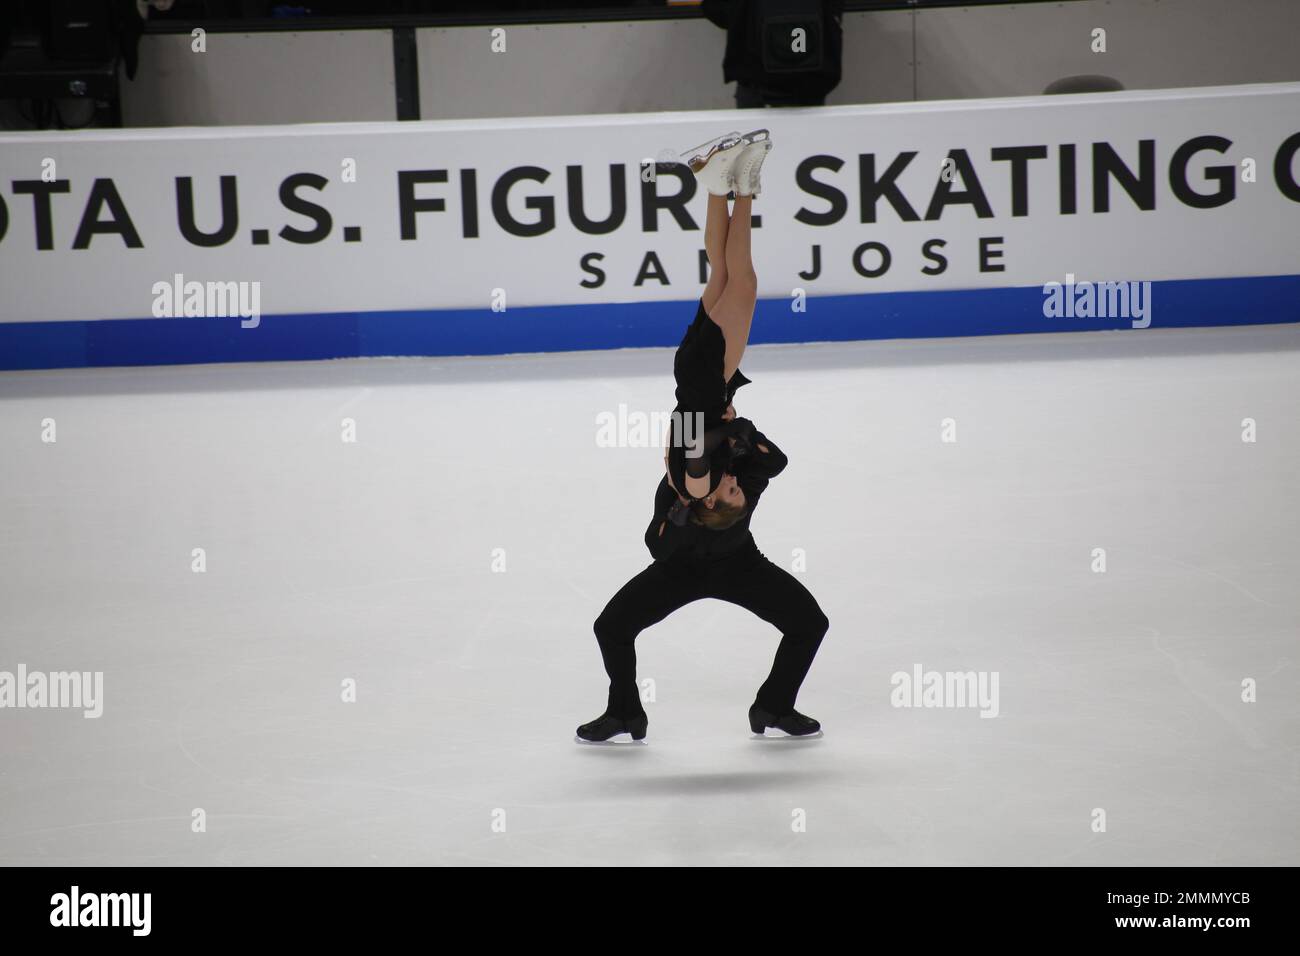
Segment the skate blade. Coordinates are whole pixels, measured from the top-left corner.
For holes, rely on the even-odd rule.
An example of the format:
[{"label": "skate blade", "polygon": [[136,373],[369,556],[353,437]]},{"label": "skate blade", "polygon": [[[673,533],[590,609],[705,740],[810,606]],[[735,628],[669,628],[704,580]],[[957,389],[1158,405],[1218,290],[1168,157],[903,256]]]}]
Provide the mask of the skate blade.
[{"label": "skate blade", "polygon": [[590,741],[575,735],[574,742],[585,746],[622,748],[636,746],[644,746],[648,743],[644,738],[637,740],[633,739],[629,733],[616,734],[604,741]]},{"label": "skate blade", "polygon": [[679,160],[696,172],[703,168],[715,154],[734,148],[742,144],[745,139],[737,132],[730,132],[684,151],[679,154]]},{"label": "skate blade", "polygon": [[751,739],[758,740],[789,741],[808,741],[822,738],[826,735],[822,729],[813,733],[804,735],[792,735],[773,727],[761,734],[752,734]]}]

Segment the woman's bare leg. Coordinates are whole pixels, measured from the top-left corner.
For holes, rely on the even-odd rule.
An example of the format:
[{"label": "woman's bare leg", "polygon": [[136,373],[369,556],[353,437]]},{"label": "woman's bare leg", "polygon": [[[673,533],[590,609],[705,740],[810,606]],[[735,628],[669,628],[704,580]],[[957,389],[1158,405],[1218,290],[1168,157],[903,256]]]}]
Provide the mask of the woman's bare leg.
[{"label": "woman's bare leg", "polygon": [[706,250],[710,265],[710,272],[708,282],[701,298],[706,312],[710,314],[725,288],[729,277],[726,256],[727,239],[729,230],[729,217],[727,197],[710,194],[708,198],[707,214],[704,239]]},{"label": "woman's bare leg", "polygon": [[739,366],[748,342],[757,295],[757,279],[751,256],[751,219],[752,197],[736,196],[726,237],[725,256],[727,276],[726,284],[712,309],[705,308],[711,319],[722,328],[726,345],[724,365],[724,381],[728,381]]}]

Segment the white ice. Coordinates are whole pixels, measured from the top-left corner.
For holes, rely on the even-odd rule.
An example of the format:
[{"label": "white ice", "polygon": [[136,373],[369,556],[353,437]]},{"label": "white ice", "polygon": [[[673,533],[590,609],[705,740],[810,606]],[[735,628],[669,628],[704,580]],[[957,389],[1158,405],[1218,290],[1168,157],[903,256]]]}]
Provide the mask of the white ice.
[{"label": "white ice", "polygon": [[[744,714],[778,644],[776,629],[721,601],[697,602],[640,635],[640,675],[656,685],[646,746],[579,747],[573,728],[602,712],[607,688],[591,624],[611,595],[650,561],[641,541],[661,467],[661,448],[598,448],[596,416],[671,408],[670,349],[500,357],[9,373],[0,376],[0,670],[104,672],[104,711],[0,709],[0,862],[8,864],[1297,864],[1300,860],[1300,708],[1297,636],[1300,631],[1300,326],[751,347],[737,406],[790,455],[753,521],[760,550],[787,569],[801,548],[808,585],[832,623],[797,705],[823,722],[827,736],[812,743],[751,739]],[[891,674],[924,670],[998,672],[1000,713],[891,707]],[[191,571],[194,548],[206,551],[206,573]],[[43,419],[54,419],[57,442],[42,442]],[[1256,421],[1257,441],[1242,441],[1244,418]],[[341,700],[346,679],[356,681],[356,703]],[[940,441],[948,417],[958,440]],[[350,417],[357,441],[340,440]]]}]

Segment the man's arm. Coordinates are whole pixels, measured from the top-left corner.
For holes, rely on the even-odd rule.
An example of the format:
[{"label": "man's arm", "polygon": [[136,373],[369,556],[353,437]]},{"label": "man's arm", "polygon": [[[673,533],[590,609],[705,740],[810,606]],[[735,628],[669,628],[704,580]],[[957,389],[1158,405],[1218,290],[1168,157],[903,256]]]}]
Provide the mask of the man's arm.
[{"label": "man's arm", "polygon": [[689,520],[680,527],[668,519],[668,512],[678,500],[678,496],[673,490],[665,475],[656,493],[654,514],[644,536],[645,543],[654,560],[663,560],[680,550],[688,548],[705,529]]},{"label": "man's arm", "polygon": [[738,482],[748,498],[755,501],[765,490],[770,480],[780,474],[789,462],[786,456],[768,437],[756,431],[753,436],[751,449],[740,461],[736,472]]},{"label": "man's arm", "polygon": [[754,443],[754,450],[748,458],[747,463],[747,469],[763,475],[769,480],[780,474],[788,464],[788,458],[776,445],[761,432],[755,432]]}]

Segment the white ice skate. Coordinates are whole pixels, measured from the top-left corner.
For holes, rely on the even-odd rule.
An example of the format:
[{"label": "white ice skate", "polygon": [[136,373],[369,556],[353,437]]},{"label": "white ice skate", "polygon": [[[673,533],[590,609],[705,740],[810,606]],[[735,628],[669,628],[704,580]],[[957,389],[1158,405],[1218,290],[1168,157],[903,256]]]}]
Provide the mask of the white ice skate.
[{"label": "white ice skate", "polygon": [[733,165],[742,157],[747,147],[743,142],[738,142],[714,152],[703,167],[696,171],[696,181],[712,195],[725,197],[733,191],[732,174]]},{"label": "white ice skate", "polygon": [[744,135],[734,132],[682,153],[682,159],[695,173],[697,181],[712,195],[726,196],[737,188],[733,168],[741,161],[750,147],[757,142],[770,141],[770,133],[766,130],[757,130]]},{"label": "white ice skate", "polygon": [[739,158],[732,165],[733,186],[736,196],[758,197],[761,193],[761,181],[760,176],[762,165],[773,144],[765,129],[763,139],[757,139],[744,148]]}]

